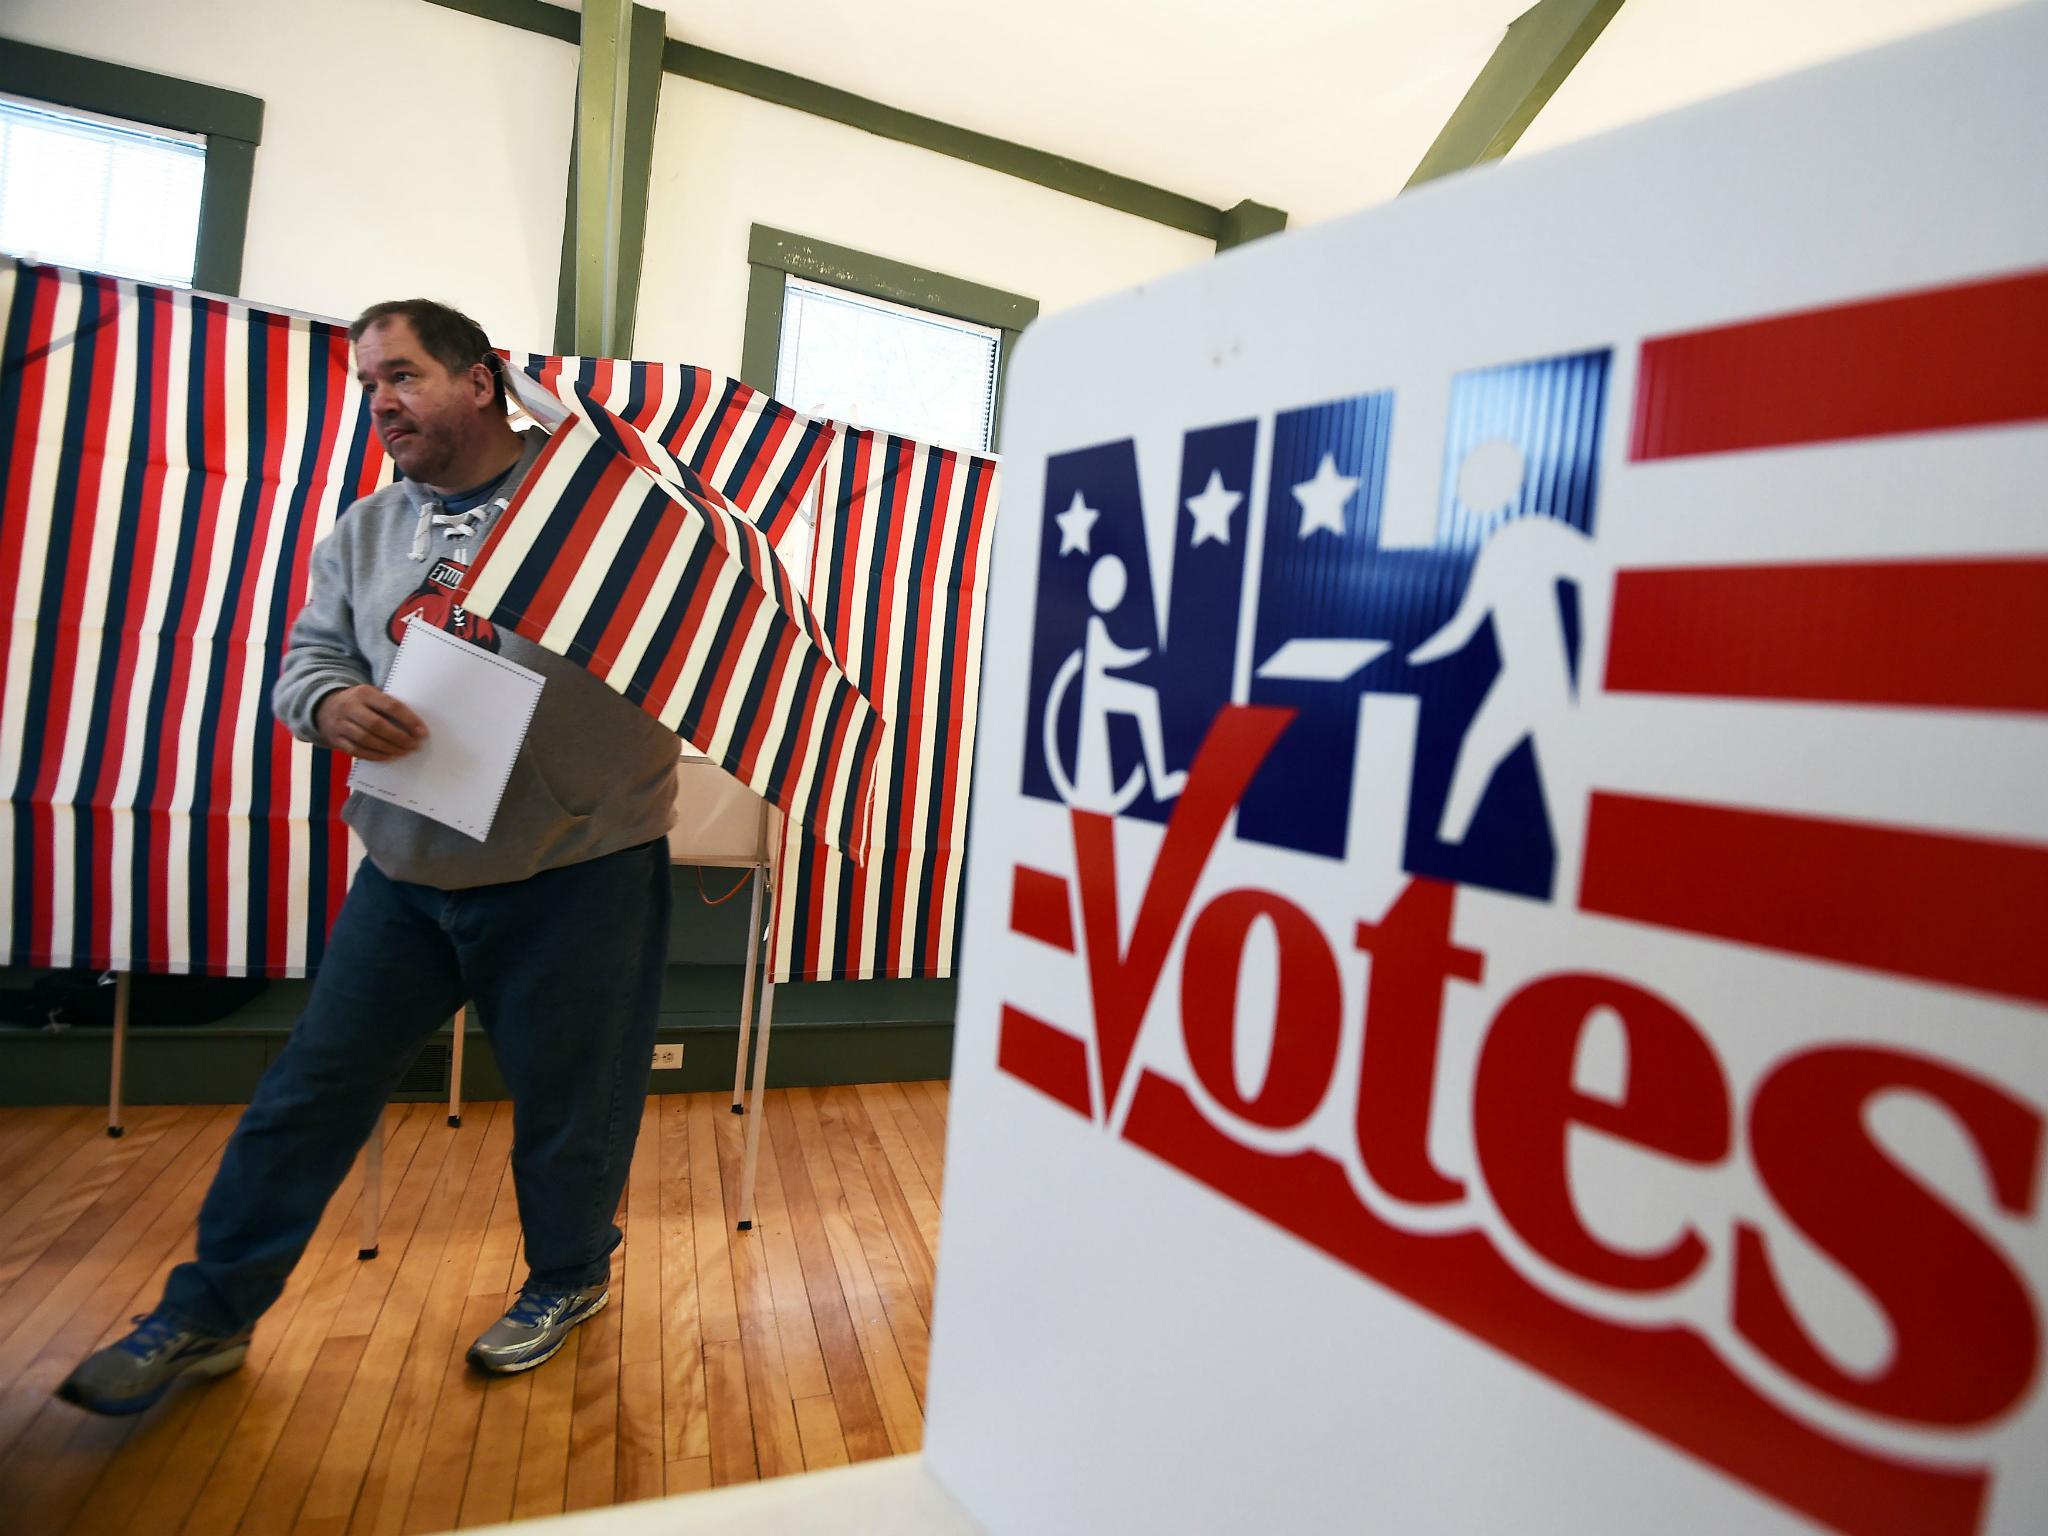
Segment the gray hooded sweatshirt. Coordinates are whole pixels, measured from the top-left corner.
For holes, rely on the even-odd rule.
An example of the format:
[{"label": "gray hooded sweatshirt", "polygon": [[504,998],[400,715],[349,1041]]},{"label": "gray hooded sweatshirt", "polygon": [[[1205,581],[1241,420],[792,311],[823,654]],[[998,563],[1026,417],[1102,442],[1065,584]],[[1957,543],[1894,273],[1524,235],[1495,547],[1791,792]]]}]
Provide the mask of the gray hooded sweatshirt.
[{"label": "gray hooded sweatshirt", "polygon": [[491,501],[469,513],[448,515],[430,490],[408,481],[388,486],[355,503],[313,551],[308,601],[293,625],[272,698],[275,715],[301,740],[328,747],[314,727],[315,707],[329,692],[363,683],[384,685],[408,616],[417,615],[541,674],[546,681],[486,841],[382,800],[352,793],[342,812],[381,871],[395,879],[448,889],[505,883],[652,841],[670,828],[679,738],[582,668],[458,607],[449,590],[540,451],[543,434],[529,432],[521,459]]}]

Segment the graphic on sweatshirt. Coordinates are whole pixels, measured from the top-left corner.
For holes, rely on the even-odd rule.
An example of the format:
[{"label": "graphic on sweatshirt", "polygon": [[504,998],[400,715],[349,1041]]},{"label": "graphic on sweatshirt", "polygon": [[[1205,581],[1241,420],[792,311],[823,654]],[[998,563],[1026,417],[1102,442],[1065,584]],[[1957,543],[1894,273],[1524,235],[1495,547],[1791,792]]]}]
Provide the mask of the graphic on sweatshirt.
[{"label": "graphic on sweatshirt", "polygon": [[501,649],[496,627],[488,620],[473,614],[458,599],[464,568],[450,561],[436,560],[419,587],[400,602],[388,621],[387,631],[394,643],[402,643],[407,624],[416,617],[495,654]]}]

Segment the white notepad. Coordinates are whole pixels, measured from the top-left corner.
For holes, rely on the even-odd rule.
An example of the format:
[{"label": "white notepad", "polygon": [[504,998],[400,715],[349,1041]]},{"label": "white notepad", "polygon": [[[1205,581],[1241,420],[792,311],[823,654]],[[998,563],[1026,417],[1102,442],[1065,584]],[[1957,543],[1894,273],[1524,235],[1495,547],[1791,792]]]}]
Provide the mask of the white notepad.
[{"label": "white notepad", "polygon": [[479,841],[487,839],[517,752],[524,739],[544,683],[541,675],[416,619],[411,622],[391,667],[384,691],[413,709],[427,727],[428,739],[411,754],[385,762],[356,761],[350,777],[351,788],[444,823]]}]

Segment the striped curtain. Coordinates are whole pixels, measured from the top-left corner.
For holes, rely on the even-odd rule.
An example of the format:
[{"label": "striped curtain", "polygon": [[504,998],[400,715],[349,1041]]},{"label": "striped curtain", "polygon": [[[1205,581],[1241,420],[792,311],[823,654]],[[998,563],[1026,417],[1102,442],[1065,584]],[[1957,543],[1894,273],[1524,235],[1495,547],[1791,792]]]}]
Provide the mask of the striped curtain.
[{"label": "striped curtain", "polygon": [[823,473],[809,591],[833,652],[887,723],[877,762],[869,853],[857,863],[790,821],[779,854],[770,960],[777,981],[949,977],[953,971],[977,703],[988,558],[999,485],[996,460],[850,427],[831,445]]},{"label": "striped curtain", "polygon": [[310,550],[342,509],[391,475],[351,376],[345,327],[196,294],[0,261],[0,770],[8,801],[0,817],[0,962],[233,975],[299,976],[316,967],[354,862],[337,810],[345,795],[346,762],[292,740],[272,719],[269,699],[287,626],[304,599]]},{"label": "striped curtain", "polygon": [[536,399],[527,380],[509,379],[532,409],[560,419],[534,467],[494,527],[465,577],[465,601],[474,611],[591,670],[831,847],[862,850],[882,733],[881,719],[834,659],[818,621],[760,528],[690,469],[584,395]]},{"label": "striped curtain", "polygon": [[513,359],[554,395],[566,402],[578,399],[613,416],[675,457],[760,525],[780,549],[795,529],[835,431],[830,423],[809,419],[744,383],[692,366],[530,354]]}]

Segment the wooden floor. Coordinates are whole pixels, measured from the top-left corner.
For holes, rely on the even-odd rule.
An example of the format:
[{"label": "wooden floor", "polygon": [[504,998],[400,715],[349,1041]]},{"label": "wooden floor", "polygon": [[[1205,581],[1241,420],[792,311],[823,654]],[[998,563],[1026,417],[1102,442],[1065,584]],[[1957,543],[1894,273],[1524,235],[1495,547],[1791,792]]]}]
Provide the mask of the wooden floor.
[{"label": "wooden floor", "polygon": [[488,1381],[464,1366],[466,1344],[502,1311],[523,1273],[509,1157],[511,1105],[478,1103],[453,1130],[441,1105],[395,1106],[387,1113],[380,1258],[358,1263],[360,1178],[343,1186],[280,1302],[260,1324],[245,1368],[213,1384],[182,1383],[152,1412],[127,1421],[92,1418],[49,1396],[73,1364],[154,1303],[168,1267],[190,1253],[195,1215],[238,1107],[136,1108],[124,1138],[108,1139],[97,1109],[0,1110],[0,1530],[19,1533],[414,1533],[600,1505],[909,1451],[919,1447],[948,1091],[941,1083],[770,1092],[762,1145],[755,1230],[734,1231],[744,1125],[721,1093],[650,1099],[620,1221],[628,1236],[614,1257],[611,1304],[538,1371]]}]

